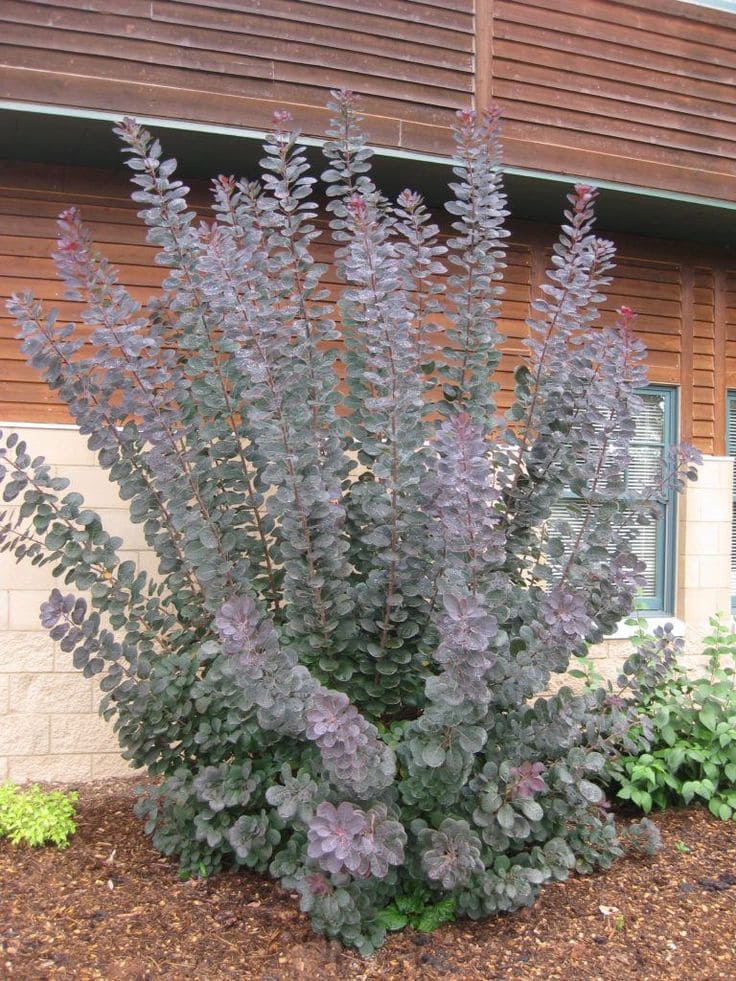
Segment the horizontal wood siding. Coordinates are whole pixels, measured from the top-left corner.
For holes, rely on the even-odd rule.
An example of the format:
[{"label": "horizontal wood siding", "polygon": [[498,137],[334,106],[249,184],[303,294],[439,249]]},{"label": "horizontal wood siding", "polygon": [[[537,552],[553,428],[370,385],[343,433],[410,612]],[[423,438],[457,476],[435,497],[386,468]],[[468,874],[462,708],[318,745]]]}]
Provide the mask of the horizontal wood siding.
[{"label": "horizontal wood siding", "polygon": [[145,245],[145,232],[128,197],[128,186],[124,177],[115,178],[80,169],[65,170],[39,165],[12,165],[0,163],[0,419],[33,422],[70,422],[66,410],[27,364],[16,339],[17,329],[6,308],[7,299],[15,292],[29,290],[58,310],[61,321],[78,321],[81,304],[64,299],[64,288],[56,276],[51,257],[57,232],[56,219],[61,210],[70,205],[79,206],[95,238],[105,252],[120,268],[122,279],[140,299],[144,299],[161,283],[162,271],[153,265],[154,249]]},{"label": "horizontal wood siding", "polygon": [[510,164],[736,201],[736,16],[675,0],[505,0],[476,0],[480,4],[491,4],[492,60],[489,82],[492,97],[502,105],[506,119],[506,159]]},{"label": "horizontal wood siding", "polygon": [[513,166],[736,201],[736,15],[674,0],[415,0],[170,0],[4,0],[0,5],[0,98],[250,128],[268,128],[274,109],[288,107],[305,133],[323,135],[329,118],[324,107],[331,87],[361,92],[371,138],[382,145],[432,153],[450,153],[453,110],[498,101],[506,115],[506,161]]},{"label": "horizontal wood siding", "polygon": [[[124,177],[78,168],[59,169],[43,165],[0,164],[0,419],[22,422],[69,421],[65,410],[24,361],[15,327],[4,308],[6,299],[16,290],[31,289],[41,298],[57,307],[61,320],[78,319],[79,305],[65,299],[50,257],[56,232],[55,218],[60,210],[72,204],[78,205],[96,240],[120,270],[121,278],[136,298],[144,301],[160,282],[163,272],[153,264],[154,249],[145,244],[144,234],[128,196],[129,187]],[[644,239],[620,236],[618,265],[603,308],[603,321],[612,322],[623,303],[638,312],[637,329],[648,350],[651,382],[681,386],[682,433],[708,452],[722,452],[722,409],[725,384],[736,389],[736,272],[724,269],[718,253]],[[505,407],[510,402],[514,368],[523,354],[532,292],[541,280],[556,230],[533,223],[520,223],[513,227],[500,328],[505,339],[499,377],[503,387],[498,401]],[[203,214],[206,208],[206,188],[197,184],[191,203]],[[325,280],[332,296],[337,294],[337,277],[331,269]],[[326,242],[318,247],[318,260],[329,262],[330,250]]]},{"label": "horizontal wood siding", "polygon": [[449,129],[455,109],[470,106],[473,95],[473,0],[311,0],[250,0],[215,4],[199,0],[121,0],[113,5],[107,0],[4,0],[0,5],[0,95],[4,98],[246,127],[268,127],[275,108],[292,108],[298,125],[308,132],[322,135],[329,119],[324,107],[331,87],[361,92],[373,137],[383,144],[421,149],[450,147]]}]

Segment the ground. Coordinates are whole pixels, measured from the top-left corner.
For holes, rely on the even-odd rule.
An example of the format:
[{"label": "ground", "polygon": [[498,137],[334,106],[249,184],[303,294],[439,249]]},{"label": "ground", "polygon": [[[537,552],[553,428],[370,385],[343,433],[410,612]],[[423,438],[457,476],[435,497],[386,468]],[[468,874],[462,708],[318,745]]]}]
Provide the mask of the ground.
[{"label": "ground", "polygon": [[464,921],[426,935],[407,930],[391,937],[376,957],[367,960],[313,934],[295,899],[271,882],[255,875],[223,874],[206,881],[180,882],[175,861],[157,855],[132,812],[133,783],[118,781],[80,787],[78,830],[67,851],[21,849],[0,841],[0,977],[14,979],[74,978],[119,981],[166,979],[293,981],[300,979],[461,979],[467,981],[550,979],[577,981],[640,979],[734,979],[736,973],[736,824],[716,821],[704,808],[677,809],[656,817],[665,845],[656,859],[622,859],[610,871],[546,887],[534,908],[480,923]]}]

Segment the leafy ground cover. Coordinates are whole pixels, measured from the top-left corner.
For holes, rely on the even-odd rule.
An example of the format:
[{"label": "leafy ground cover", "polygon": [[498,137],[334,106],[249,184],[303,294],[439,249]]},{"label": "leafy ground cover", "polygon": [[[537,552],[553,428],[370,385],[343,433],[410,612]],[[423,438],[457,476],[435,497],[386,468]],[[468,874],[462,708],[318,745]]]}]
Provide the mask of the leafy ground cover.
[{"label": "leafy ground cover", "polygon": [[370,960],[314,934],[288,893],[269,880],[251,873],[219,874],[207,880],[180,881],[175,860],[158,855],[131,809],[134,781],[114,781],[82,786],[78,806],[78,829],[67,850],[17,848],[0,841],[0,977],[18,979],[74,978],[81,979],[238,979],[268,981],[307,979],[502,979],[564,978],[568,981],[602,979],[730,979],[736,976],[736,825],[715,819],[703,806],[672,810],[654,816],[663,838],[663,848],[655,858],[621,858],[610,871],[547,886],[533,908],[478,923],[460,921],[426,934],[409,929],[391,936],[382,950]]}]

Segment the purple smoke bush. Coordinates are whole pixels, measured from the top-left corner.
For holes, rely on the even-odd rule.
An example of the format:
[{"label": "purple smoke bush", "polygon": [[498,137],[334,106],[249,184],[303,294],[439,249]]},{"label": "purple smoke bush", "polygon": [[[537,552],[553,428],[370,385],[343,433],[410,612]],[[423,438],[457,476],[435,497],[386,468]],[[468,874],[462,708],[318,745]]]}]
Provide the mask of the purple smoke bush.
[{"label": "purple smoke bush", "polygon": [[378,879],[385,879],[390,866],[402,865],[407,836],[402,824],[398,821],[387,818],[387,807],[381,803],[365,812],[344,801],[336,808],[325,800],[317,808],[308,828],[308,855],[318,863],[323,870],[332,873],[346,872],[359,879],[373,876]]},{"label": "purple smoke bush", "polygon": [[[643,571],[632,547],[632,529],[657,517],[661,493],[693,474],[694,454],[680,448],[646,494],[625,486],[645,361],[628,307],[607,327],[596,324],[613,263],[614,247],[594,234],[595,189],[579,184],[569,195],[562,230],[538,296],[508,412],[495,404],[507,238],[497,110],[458,113],[448,239],[420,195],[406,189],[393,202],[376,187],[355,95],[333,92],[321,193],[289,114],[278,113],[264,147],[260,180],[220,176],[213,183],[213,220],[200,222],[158,141],[130,118],[115,128],[127,154],[140,213],[164,276],[161,289],[144,304],[131,296],[74,209],[61,214],[55,261],[69,296],[81,303],[81,326],[65,323],[27,292],[10,300],[29,362],[63,400],[157,556],[157,573],[138,571],[84,500],[11,433],[0,447],[0,482],[10,510],[0,516],[1,547],[37,565],[49,564],[71,591],[54,590],[41,610],[41,622],[87,676],[97,675],[125,756],[157,778],[137,806],[158,849],[178,856],[185,874],[206,875],[228,864],[269,871],[298,896],[316,929],[368,952],[383,942],[382,908],[417,889],[474,918],[530,903],[545,882],[609,863],[621,848],[596,781],[612,745],[633,723],[632,697],[665,673],[673,642],[664,634],[626,663],[621,691],[547,692],[550,681],[630,612]],[[325,200],[338,290],[328,284],[320,200]],[[564,518],[570,490],[575,496],[576,526]]]}]

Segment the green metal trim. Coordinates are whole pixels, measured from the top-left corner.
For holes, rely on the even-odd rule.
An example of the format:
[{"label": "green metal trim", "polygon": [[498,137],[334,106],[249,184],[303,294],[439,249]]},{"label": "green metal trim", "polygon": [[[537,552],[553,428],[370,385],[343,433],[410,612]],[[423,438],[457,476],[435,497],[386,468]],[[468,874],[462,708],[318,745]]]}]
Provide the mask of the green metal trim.
[{"label": "green metal trim", "polygon": [[[510,175],[566,185],[576,182],[590,182],[598,188],[723,210],[736,211],[736,202],[723,199],[652,188],[644,186],[594,178],[579,174],[565,174],[513,166],[504,166],[504,172]],[[138,121],[147,126],[172,129],[178,131],[236,137],[261,142],[268,135],[267,131],[245,127],[206,123],[135,114]],[[72,118],[116,122],[121,118],[122,113],[103,110],[59,106],[0,99],[0,110],[26,112]],[[425,153],[399,148],[372,146],[376,156],[380,157],[432,164],[442,167],[452,166],[455,162],[453,156]],[[325,139],[303,135],[299,141],[306,146],[322,147]]]}]

